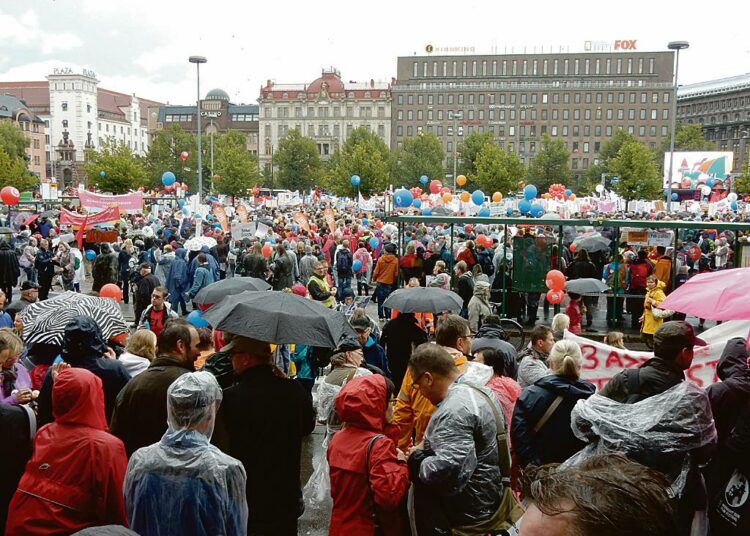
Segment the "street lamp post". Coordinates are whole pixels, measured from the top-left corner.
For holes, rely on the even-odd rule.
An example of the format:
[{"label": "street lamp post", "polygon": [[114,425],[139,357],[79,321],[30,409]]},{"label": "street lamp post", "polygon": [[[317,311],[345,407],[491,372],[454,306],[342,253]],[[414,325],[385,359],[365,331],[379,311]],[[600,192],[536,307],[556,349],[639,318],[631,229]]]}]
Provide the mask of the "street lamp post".
[{"label": "street lamp post", "polygon": [[674,85],[674,89],[672,101],[672,107],[670,149],[670,153],[667,183],[667,212],[671,212],[672,192],[672,180],[675,137],[677,102],[678,80],[679,58],[680,50],[687,49],[690,44],[686,41],[673,41],[668,43],[668,49],[676,51],[675,58]]},{"label": "street lamp post", "polygon": [[198,203],[200,203],[202,198],[202,152],[201,135],[200,94],[200,64],[206,63],[207,59],[202,56],[189,56],[189,62],[196,64],[197,74],[197,106],[196,110],[197,130],[198,169]]},{"label": "street lamp post", "polygon": [[463,111],[454,112],[453,117],[454,121],[453,136],[453,191],[455,195],[456,189],[457,163],[457,157],[458,153],[457,148],[457,120],[463,120]]}]

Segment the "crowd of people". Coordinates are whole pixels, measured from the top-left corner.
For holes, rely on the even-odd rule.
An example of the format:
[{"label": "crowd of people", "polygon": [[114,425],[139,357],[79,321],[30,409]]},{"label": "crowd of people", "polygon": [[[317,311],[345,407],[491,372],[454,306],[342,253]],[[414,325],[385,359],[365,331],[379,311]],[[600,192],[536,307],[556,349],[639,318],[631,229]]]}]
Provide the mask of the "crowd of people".
[{"label": "crowd of people", "polygon": [[[568,280],[596,278],[611,287],[607,305],[610,330],[623,325],[627,314],[655,353],[642,367],[619,373],[600,390],[581,378],[582,350],[565,332],[580,333],[592,323],[597,300],[572,293],[548,326],[549,308],[540,292],[513,291],[513,239],[491,226],[467,225],[459,229],[420,225],[398,228],[352,210],[339,210],[334,218],[314,207],[303,222],[290,210],[260,209],[253,215],[266,229],[250,239],[234,240],[218,223],[170,214],[158,218],[122,217],[112,242],[90,244],[46,217],[19,228],[9,241],[0,240],[0,365],[2,369],[0,424],[7,437],[0,491],[0,519],[6,534],[97,534],[108,525],[123,533],[297,535],[305,509],[324,512],[330,534],[477,535],[517,529],[522,535],[605,534],[709,534],[733,534],[742,534],[750,522],[742,510],[749,472],[743,454],[750,437],[750,371],[743,339],[730,340],[717,370],[723,381],[703,390],[685,382],[695,346],[703,344],[688,322],[658,308],[666,293],[695,273],[733,266],[734,233],[709,230],[678,237],[676,252],[614,243],[593,253],[573,247],[578,230],[524,227],[513,232],[552,252],[544,269],[562,268]],[[236,277],[262,278],[276,291],[290,292],[340,311],[352,329],[333,349],[304,344],[281,344],[214,329],[203,321],[197,295],[213,283]],[[63,344],[53,348],[25,343],[21,311],[57,290],[96,293],[114,283],[133,312],[132,332],[126,340],[106,339],[94,319],[79,315],[65,325]],[[459,314],[399,312],[384,305],[399,285],[453,290],[463,303]],[[302,481],[303,444],[317,423],[325,425],[324,450],[308,482]],[[517,351],[501,326],[498,307],[531,327],[528,345]],[[620,411],[634,440],[612,442],[608,414]],[[623,348],[623,332],[610,331],[604,342]],[[736,487],[733,498],[722,492],[728,482]],[[614,238],[612,229],[601,228],[600,236]]]}]

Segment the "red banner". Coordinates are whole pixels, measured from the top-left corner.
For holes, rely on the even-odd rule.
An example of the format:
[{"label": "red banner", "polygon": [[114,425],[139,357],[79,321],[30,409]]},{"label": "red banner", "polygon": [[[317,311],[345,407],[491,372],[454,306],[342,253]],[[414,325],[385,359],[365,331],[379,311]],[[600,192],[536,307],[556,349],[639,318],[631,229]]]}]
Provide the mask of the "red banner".
[{"label": "red banner", "polygon": [[143,211],[144,202],[142,193],[138,192],[121,195],[104,195],[86,191],[79,192],[79,199],[81,206],[91,212],[99,212],[111,207],[118,207],[121,212],[134,213],[139,213]]},{"label": "red banner", "polygon": [[59,221],[61,225],[69,225],[75,228],[79,228],[84,224],[86,229],[90,229],[99,224],[115,222],[120,219],[120,212],[118,206],[113,206],[95,214],[80,215],[62,208]]}]

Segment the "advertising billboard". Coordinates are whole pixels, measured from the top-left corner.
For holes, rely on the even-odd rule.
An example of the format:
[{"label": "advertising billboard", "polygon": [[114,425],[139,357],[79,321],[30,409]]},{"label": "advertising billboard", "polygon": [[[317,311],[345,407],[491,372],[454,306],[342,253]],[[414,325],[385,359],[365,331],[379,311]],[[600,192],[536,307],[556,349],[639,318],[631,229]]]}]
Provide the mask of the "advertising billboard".
[{"label": "advertising billboard", "polygon": [[[717,152],[695,151],[697,152],[675,152],[673,161],[671,182],[673,190],[705,190],[704,186],[710,187],[713,193],[720,191],[728,191],[730,187],[729,177],[733,166],[733,151]],[[665,152],[663,188],[669,187],[669,170],[670,152]]]}]

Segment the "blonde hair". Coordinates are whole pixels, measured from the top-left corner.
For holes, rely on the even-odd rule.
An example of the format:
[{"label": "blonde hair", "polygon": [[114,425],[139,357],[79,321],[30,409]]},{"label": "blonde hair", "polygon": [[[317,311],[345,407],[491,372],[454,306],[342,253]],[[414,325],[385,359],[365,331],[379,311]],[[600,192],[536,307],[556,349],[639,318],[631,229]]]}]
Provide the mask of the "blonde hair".
[{"label": "blonde hair", "polygon": [[0,331],[0,352],[4,351],[9,349],[14,358],[16,356],[23,350],[23,342],[11,328],[2,328]]},{"label": "blonde hair", "polygon": [[561,332],[569,328],[570,324],[570,318],[567,314],[559,313],[554,316],[551,324],[551,328],[553,332]]},{"label": "blonde hair", "polygon": [[142,357],[144,357],[151,361],[156,358],[156,352],[157,338],[154,332],[146,329],[139,329],[132,334],[127,344],[126,349],[129,353]]},{"label": "blonde hair", "polygon": [[623,342],[624,336],[622,332],[617,331],[613,331],[608,333],[605,337],[603,342],[608,345],[618,348],[622,349],[626,349]]},{"label": "blonde hair", "polygon": [[579,345],[575,342],[571,340],[562,340],[555,343],[550,352],[547,362],[553,373],[560,376],[577,380],[580,376],[580,371],[582,364],[582,354]]}]

